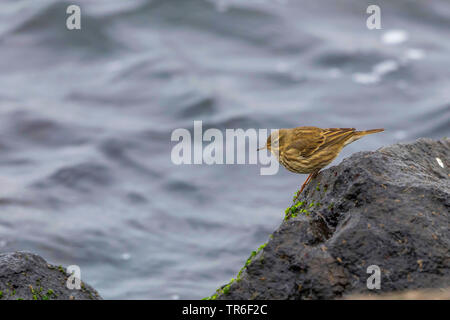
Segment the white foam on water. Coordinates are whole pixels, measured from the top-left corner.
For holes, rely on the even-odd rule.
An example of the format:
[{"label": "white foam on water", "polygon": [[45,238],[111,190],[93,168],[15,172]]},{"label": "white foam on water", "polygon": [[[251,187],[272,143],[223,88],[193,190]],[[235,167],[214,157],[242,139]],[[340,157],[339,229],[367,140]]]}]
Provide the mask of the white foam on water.
[{"label": "white foam on water", "polygon": [[372,67],[372,71],[368,73],[354,73],[352,76],[353,81],[357,83],[364,84],[371,84],[378,83],[384,75],[394,71],[398,70],[399,65],[396,61],[392,60],[386,60],[377,64]]},{"label": "white foam on water", "polygon": [[408,33],[406,31],[402,30],[392,30],[385,32],[382,36],[381,41],[386,44],[390,45],[394,45],[402,43],[407,41],[409,37]]},{"label": "white foam on water", "polygon": [[398,63],[396,61],[392,60],[386,60],[376,64],[373,68],[373,73],[375,73],[377,75],[381,76],[391,72],[396,71],[399,67]]},{"label": "white foam on water", "polygon": [[131,257],[132,256],[128,253],[124,253],[121,255],[121,259],[125,260],[129,260]]},{"label": "white foam on water", "polygon": [[375,75],[377,74],[369,73],[356,73],[352,75],[352,78],[354,82],[362,84],[373,84],[379,82],[380,80],[379,76]]},{"label": "white foam on water", "polygon": [[405,55],[406,58],[410,60],[420,60],[424,58],[425,57],[425,53],[423,50],[419,49],[411,48],[412,49],[408,49]]}]

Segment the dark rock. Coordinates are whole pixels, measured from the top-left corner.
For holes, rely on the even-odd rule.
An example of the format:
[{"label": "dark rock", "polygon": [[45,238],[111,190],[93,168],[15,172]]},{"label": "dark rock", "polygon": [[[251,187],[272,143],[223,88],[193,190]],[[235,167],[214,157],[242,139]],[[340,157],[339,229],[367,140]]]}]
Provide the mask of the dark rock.
[{"label": "dark rock", "polygon": [[[339,165],[322,171],[306,188],[295,208],[286,211],[286,218],[263,248],[254,253],[235,280],[218,290],[212,298],[223,299],[333,299],[353,294],[374,294],[423,288],[442,288],[450,285],[450,243],[449,220],[450,198],[450,140],[446,138],[439,141],[420,139],[410,144],[397,144],[371,152],[359,152],[346,159]],[[377,265],[381,270],[381,289],[372,291],[367,288],[367,279],[373,274],[366,271],[370,265]],[[436,157],[441,160],[444,167],[440,166]]]},{"label": "dark rock", "polygon": [[69,276],[63,267],[50,265],[44,259],[37,255],[25,252],[14,252],[12,253],[0,253],[0,300],[71,300],[97,300],[102,299],[97,292],[91,287],[83,282],[81,282],[81,289],[68,289],[66,283]]}]

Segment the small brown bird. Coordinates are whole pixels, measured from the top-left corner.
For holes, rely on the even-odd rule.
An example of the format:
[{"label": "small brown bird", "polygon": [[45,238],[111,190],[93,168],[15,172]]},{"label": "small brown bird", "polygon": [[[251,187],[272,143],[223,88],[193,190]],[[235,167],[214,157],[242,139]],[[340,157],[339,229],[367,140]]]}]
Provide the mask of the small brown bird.
[{"label": "small brown bird", "polygon": [[267,139],[265,147],[258,149],[258,151],[267,148],[278,160],[286,169],[294,173],[309,174],[297,195],[297,199],[309,181],[315,177],[320,170],[332,162],[339,154],[342,148],[366,135],[384,131],[384,129],[375,129],[363,131],[358,131],[354,128],[331,128],[323,129],[316,127],[305,126],[288,129],[281,129],[273,132]]}]

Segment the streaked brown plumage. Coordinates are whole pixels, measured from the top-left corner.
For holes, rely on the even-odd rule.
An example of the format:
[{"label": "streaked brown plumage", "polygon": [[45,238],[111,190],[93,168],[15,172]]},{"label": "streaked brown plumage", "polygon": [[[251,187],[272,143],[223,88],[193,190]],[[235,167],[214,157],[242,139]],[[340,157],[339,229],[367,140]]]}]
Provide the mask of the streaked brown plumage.
[{"label": "streaked brown plumage", "polygon": [[377,129],[362,131],[358,131],[354,128],[331,128],[323,129],[316,127],[305,126],[289,129],[281,129],[274,132],[267,138],[266,146],[258,150],[267,148],[272,154],[276,156],[280,163],[288,170],[295,173],[310,174],[298,194],[300,194],[311,178],[314,178],[321,169],[331,163],[338,155],[343,147],[357,140],[366,135],[383,131],[385,129]]}]

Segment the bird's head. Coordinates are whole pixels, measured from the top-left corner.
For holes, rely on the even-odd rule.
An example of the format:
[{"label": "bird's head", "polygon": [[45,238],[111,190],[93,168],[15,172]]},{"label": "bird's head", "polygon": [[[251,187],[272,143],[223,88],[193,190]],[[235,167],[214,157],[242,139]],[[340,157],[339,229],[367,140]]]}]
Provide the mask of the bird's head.
[{"label": "bird's head", "polygon": [[266,143],[267,144],[263,147],[258,149],[259,150],[257,151],[266,149],[269,150],[271,152],[277,152],[279,149],[279,144],[282,132],[281,130],[277,130],[277,131],[272,132],[270,136],[268,136]]}]

